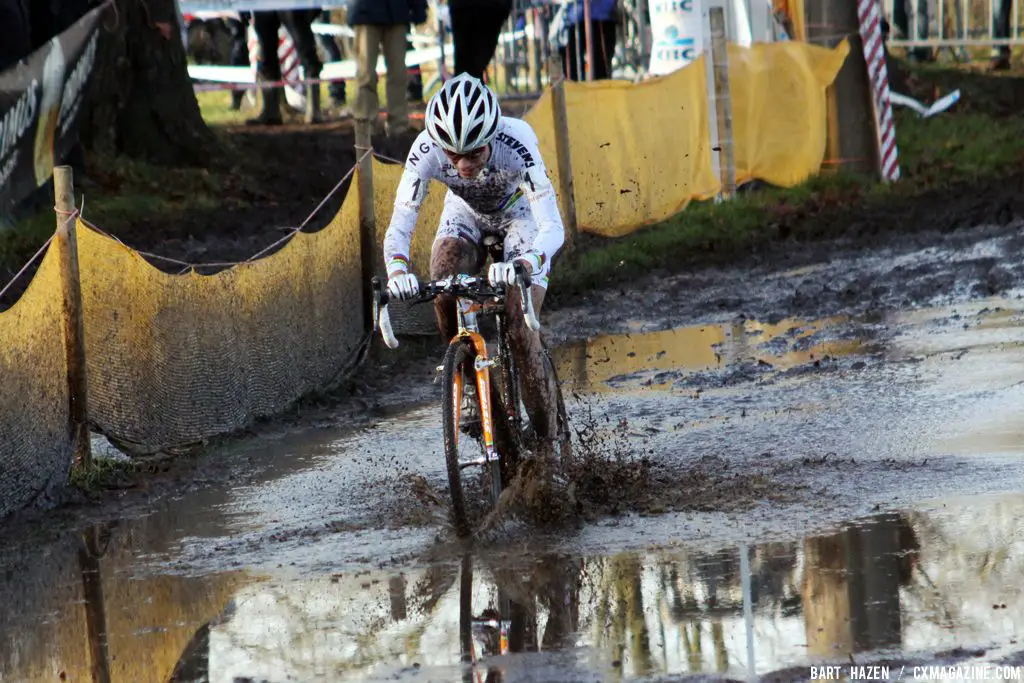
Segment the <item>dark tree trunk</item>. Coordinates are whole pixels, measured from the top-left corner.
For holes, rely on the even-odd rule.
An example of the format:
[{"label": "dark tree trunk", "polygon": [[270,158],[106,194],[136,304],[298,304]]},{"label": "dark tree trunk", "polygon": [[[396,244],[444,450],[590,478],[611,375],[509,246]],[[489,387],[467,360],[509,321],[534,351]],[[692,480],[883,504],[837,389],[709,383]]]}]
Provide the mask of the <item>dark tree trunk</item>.
[{"label": "dark tree trunk", "polygon": [[104,11],[101,39],[90,85],[89,104],[83,113],[80,130],[81,139],[87,151],[128,156],[166,165],[203,165],[219,142],[203,121],[187,70],[185,51],[180,39],[180,20],[176,14],[174,0],[114,0],[113,6]]}]

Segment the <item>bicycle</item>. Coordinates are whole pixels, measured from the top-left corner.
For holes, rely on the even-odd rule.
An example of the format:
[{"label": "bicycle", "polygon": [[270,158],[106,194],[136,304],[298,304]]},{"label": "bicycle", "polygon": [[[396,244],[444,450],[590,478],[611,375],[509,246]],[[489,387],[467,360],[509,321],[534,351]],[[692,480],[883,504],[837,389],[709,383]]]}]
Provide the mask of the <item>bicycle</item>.
[{"label": "bicycle", "polygon": [[[482,277],[461,274],[421,284],[419,295],[410,301],[414,305],[426,303],[441,295],[455,296],[459,330],[450,341],[441,366],[442,404],[446,466],[448,474],[453,520],[457,535],[464,537],[470,532],[462,481],[461,470],[480,465],[490,474],[490,496],[492,506],[496,505],[502,492],[515,475],[519,459],[530,440],[530,431],[520,397],[519,378],[507,333],[506,291],[504,286],[493,287]],[[372,279],[374,332],[380,332],[386,346],[394,350],[399,344],[391,325],[387,307],[390,298],[377,276]],[[515,264],[516,284],[527,325],[536,332],[540,327],[530,294],[531,278],[522,266]],[[468,424],[460,429],[461,407],[466,379],[475,380],[475,397],[480,419],[479,430]],[[460,430],[478,442],[482,453],[482,458],[464,463],[458,452]],[[559,387],[556,408],[558,435],[564,451],[568,442],[568,422],[563,399]],[[480,317],[493,317],[496,324],[496,353],[492,356],[480,327]],[[483,242],[493,260],[501,260],[501,244],[496,238],[488,238]],[[558,384],[553,363],[543,341],[546,367]],[[490,371],[493,367],[499,371],[498,383],[493,383]],[[500,403],[501,410],[491,409],[495,397]]]}]

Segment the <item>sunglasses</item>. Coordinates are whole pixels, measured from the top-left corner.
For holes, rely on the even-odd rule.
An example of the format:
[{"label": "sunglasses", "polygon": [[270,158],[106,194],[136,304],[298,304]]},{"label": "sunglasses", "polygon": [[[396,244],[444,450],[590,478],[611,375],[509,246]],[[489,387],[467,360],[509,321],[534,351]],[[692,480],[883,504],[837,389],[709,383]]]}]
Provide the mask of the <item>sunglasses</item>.
[{"label": "sunglasses", "polygon": [[487,145],[476,149],[463,154],[458,154],[444,150],[447,157],[453,165],[457,164],[461,159],[466,159],[472,162],[477,162],[483,157],[487,150]]}]

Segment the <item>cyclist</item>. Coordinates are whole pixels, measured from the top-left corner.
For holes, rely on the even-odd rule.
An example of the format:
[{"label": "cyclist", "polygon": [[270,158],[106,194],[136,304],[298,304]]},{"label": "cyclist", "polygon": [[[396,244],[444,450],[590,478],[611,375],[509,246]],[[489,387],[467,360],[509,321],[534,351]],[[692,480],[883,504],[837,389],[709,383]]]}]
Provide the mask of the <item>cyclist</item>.
[{"label": "cyclist", "polygon": [[[491,264],[487,277],[492,286],[515,284],[514,261],[524,265],[532,280],[531,293],[538,316],[546,290],[552,259],[564,243],[564,230],[554,189],[546,174],[536,135],[526,121],[502,116],[496,94],[476,77],[463,73],[446,82],[426,105],[424,131],[417,137],[406,161],[383,246],[388,276],[388,292],[393,298],[408,299],[418,295],[418,282],[408,256],[420,206],[428,194],[431,180],[439,180],[449,188],[431,253],[430,278],[437,279],[461,273],[479,273],[487,254],[482,243],[487,234],[503,238],[505,262]],[[555,377],[546,370],[544,353],[539,334],[526,325],[516,289],[508,297],[509,338],[513,356],[520,371],[523,401],[544,455],[551,455],[557,436]],[[446,341],[458,333],[454,298],[440,296],[434,301],[438,326]],[[463,406],[466,420],[479,419],[474,415],[475,401],[467,400]]]}]

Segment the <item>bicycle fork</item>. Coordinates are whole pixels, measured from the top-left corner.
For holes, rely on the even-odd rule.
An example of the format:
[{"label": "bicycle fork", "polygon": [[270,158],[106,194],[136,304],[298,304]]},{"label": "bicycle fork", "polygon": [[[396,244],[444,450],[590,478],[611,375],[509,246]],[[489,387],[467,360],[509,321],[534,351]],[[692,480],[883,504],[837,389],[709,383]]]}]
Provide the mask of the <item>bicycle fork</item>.
[{"label": "bicycle fork", "polygon": [[473,374],[476,380],[477,399],[480,411],[484,456],[483,462],[469,464],[483,464],[491,469],[493,503],[496,502],[501,491],[501,476],[499,460],[494,441],[493,405],[491,399],[491,379],[490,370],[496,363],[488,357],[486,342],[477,329],[476,320],[476,306],[470,303],[460,301],[458,307],[458,336],[472,344],[474,349]]}]

